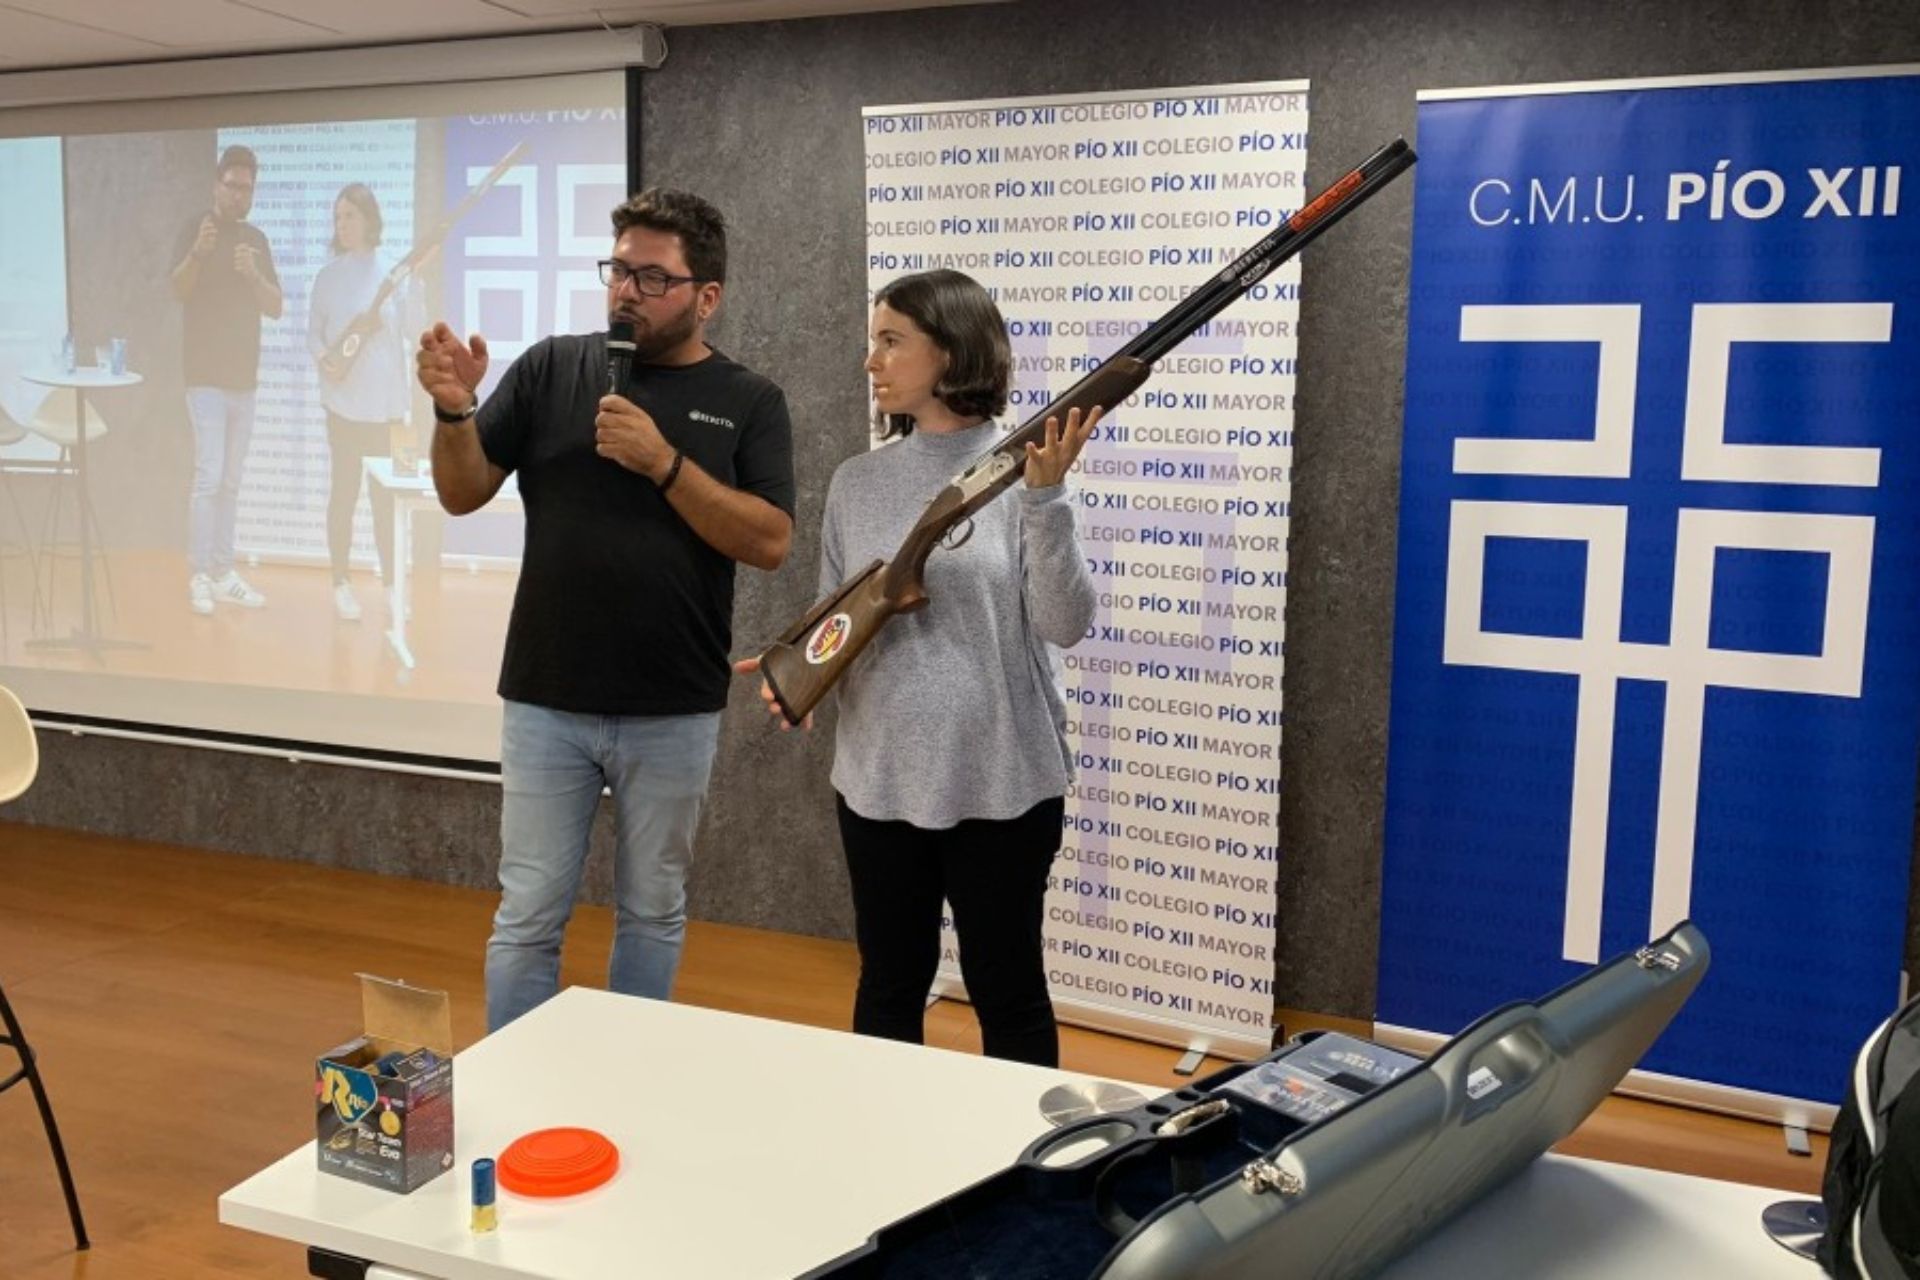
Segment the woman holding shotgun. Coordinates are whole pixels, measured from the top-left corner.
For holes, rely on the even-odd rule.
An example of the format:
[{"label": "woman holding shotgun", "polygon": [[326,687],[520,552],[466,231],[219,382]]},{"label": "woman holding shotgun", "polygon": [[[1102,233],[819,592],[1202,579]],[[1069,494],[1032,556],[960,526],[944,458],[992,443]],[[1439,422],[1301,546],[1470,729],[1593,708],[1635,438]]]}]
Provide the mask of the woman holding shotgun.
[{"label": "woman holding shotgun", "polygon": [[[852,1022],[859,1033],[920,1044],[926,999],[939,962],[942,901],[951,904],[966,984],[989,1056],[1057,1066],[1058,1038],[1043,965],[1043,907],[1051,863],[1061,844],[1065,791],[1072,778],[1058,652],[1083,638],[1094,615],[1095,593],[1078,541],[1065,479],[1102,413],[1049,421],[1043,443],[1027,446],[1023,487],[974,515],[972,534],[926,564],[928,608],[897,617],[842,678],[832,780],[852,892],[861,969]],[[831,480],[824,511],[820,583],[830,591],[855,567],[892,555],[934,495],[1002,435],[993,418],[1006,410],[1013,361],[1004,321],[987,291],[964,274],[942,270],[905,276],[880,289],[873,304],[866,369],[892,444],[844,461]],[[761,693],[776,718],[781,712],[764,682]],[[759,659],[747,659],[736,670],[758,671]]]},{"label": "woman holding shotgun", "polygon": [[[400,296],[380,297],[380,287],[388,269],[375,252],[382,245],[384,222],[378,199],[367,185],[355,181],[340,189],[333,206],[331,257],[315,277],[310,296],[307,344],[320,374],[320,397],[326,414],[331,476],[326,525],[336,616],[343,621],[357,621],[363,613],[350,581],[350,557],[354,516],[361,489],[364,458],[391,454],[396,436],[404,438],[411,394],[406,335],[420,326],[406,323]],[[392,491],[383,485],[369,485],[378,568],[383,581],[392,571]],[[367,329],[350,342],[345,341],[356,326]]]}]

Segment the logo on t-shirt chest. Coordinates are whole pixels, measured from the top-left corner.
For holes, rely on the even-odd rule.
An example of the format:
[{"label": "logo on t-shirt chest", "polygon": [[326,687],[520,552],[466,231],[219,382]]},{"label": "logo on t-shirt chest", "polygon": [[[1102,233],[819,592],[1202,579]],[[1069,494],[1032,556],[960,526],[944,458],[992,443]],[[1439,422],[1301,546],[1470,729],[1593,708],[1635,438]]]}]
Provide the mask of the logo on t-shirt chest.
[{"label": "logo on t-shirt chest", "polygon": [[688,411],[687,416],[689,420],[720,427],[730,431],[735,430],[737,425],[731,419],[695,409]]}]

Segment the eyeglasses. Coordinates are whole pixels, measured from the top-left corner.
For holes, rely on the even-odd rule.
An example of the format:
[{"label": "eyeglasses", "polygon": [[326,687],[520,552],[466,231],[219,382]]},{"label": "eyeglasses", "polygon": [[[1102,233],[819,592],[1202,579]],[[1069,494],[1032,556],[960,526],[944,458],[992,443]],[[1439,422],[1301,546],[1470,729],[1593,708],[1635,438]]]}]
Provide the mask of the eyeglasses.
[{"label": "eyeglasses", "polygon": [[602,283],[616,289],[631,281],[640,295],[648,297],[663,297],[672,287],[686,283],[700,283],[700,277],[675,275],[653,266],[634,268],[616,258],[598,261],[599,273]]}]

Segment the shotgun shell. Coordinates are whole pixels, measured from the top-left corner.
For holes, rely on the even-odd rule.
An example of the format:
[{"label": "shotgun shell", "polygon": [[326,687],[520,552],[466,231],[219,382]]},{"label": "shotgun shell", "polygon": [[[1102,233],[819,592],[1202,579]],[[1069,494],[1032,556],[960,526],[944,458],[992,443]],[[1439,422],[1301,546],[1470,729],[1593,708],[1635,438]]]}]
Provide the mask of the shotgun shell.
[{"label": "shotgun shell", "polygon": [[492,1232],[497,1226],[496,1187],[495,1161],[491,1158],[479,1158],[472,1163],[472,1205],[471,1228],[474,1233]]}]

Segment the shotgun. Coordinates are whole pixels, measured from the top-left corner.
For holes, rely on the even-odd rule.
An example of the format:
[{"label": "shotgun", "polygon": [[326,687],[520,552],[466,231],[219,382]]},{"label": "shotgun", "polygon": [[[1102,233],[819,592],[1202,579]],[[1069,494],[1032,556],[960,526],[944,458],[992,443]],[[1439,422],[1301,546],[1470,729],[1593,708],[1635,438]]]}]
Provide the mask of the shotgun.
[{"label": "shotgun", "polygon": [[1279,226],[971,465],[937,494],[890,561],[875,560],[812,607],[761,656],[760,670],[787,721],[798,725],[892,616],[926,607],[924,568],[929,555],[957,527],[1022,477],[1027,443],[1042,443],[1048,418],[1066,420],[1070,411],[1117,406],[1147,381],[1156,362],[1311,241],[1415,163],[1415,154],[1403,139],[1395,139],[1331,185]]},{"label": "shotgun", "polygon": [[391,268],[382,281],[371,304],[354,318],[318,362],[321,373],[329,382],[338,383],[346,378],[367,340],[383,328],[381,310],[395,291],[419,270],[432,253],[440,248],[455,224],[469,212],[525,154],[529,144],[522,142],[513,147],[426,236],[419,240],[408,254]]}]

